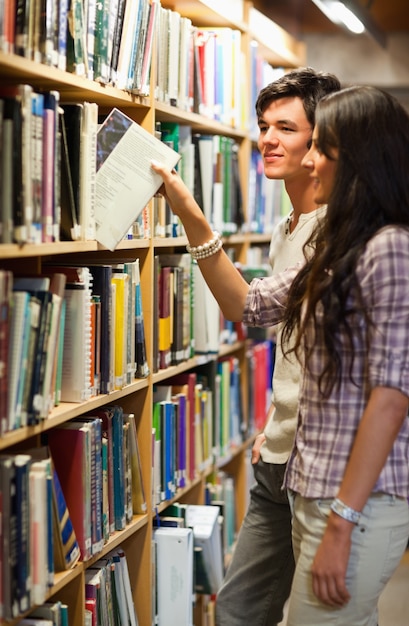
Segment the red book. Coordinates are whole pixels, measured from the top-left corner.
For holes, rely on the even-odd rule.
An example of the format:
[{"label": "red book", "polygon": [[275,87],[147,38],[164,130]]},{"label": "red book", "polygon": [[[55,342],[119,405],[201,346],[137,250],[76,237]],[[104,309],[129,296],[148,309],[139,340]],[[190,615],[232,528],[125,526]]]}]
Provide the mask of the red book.
[{"label": "red book", "polygon": [[91,500],[90,496],[91,490],[90,461],[90,435],[89,428],[78,423],[71,422],[51,430],[48,436],[48,443],[55,468],[57,472],[74,528],[81,554],[81,560],[84,561],[90,558],[92,554],[91,514]]},{"label": "red book", "polygon": [[264,428],[267,414],[267,372],[268,360],[267,347],[266,343],[263,342],[253,345],[253,354],[255,362],[253,386],[254,390],[254,422],[257,430],[261,430]]}]

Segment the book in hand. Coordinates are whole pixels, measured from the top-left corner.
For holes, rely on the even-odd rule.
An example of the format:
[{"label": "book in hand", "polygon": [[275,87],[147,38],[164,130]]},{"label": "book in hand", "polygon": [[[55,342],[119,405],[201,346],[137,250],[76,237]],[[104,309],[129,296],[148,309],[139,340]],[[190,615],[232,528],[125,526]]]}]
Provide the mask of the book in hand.
[{"label": "book in hand", "polygon": [[101,125],[97,134],[97,164],[95,216],[97,241],[110,250],[114,250],[122,239],[126,236],[135,220],[158,190],[162,183],[162,178],[151,169],[152,158],[173,169],[181,156],[116,108],[114,108]]}]

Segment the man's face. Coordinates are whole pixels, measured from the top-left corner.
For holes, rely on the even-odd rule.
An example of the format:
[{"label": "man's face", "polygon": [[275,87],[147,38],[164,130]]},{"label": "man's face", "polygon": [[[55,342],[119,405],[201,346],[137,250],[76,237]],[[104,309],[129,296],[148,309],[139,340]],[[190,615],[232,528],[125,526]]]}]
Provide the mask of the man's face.
[{"label": "man's face", "polygon": [[297,97],[286,97],[271,102],[264,111],[262,116],[258,121],[259,129],[258,148],[262,156],[264,165],[264,172],[267,178],[274,179],[282,179],[287,181],[300,176],[305,178],[305,170],[300,163],[308,150],[311,138],[312,130],[305,113],[301,99]]}]

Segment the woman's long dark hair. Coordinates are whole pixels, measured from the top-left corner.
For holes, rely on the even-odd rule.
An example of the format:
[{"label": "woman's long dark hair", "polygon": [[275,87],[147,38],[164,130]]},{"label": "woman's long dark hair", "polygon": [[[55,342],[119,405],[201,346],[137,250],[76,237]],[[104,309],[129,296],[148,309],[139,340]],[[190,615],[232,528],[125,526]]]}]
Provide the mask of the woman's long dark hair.
[{"label": "woman's long dark hair", "polygon": [[[316,126],[318,133],[318,148],[330,159],[335,147],[338,153],[334,186],[328,204],[326,217],[316,237],[316,251],[297,276],[290,291],[282,339],[283,351],[291,335],[296,353],[300,355],[306,328],[312,319],[316,336],[322,337],[326,352],[324,368],[318,375],[320,391],[327,396],[340,381],[339,331],[343,331],[349,343],[351,358],[349,366],[351,379],[354,350],[353,336],[358,330],[350,324],[352,312],[358,312],[371,324],[367,311],[363,307],[360,288],[356,275],[357,262],[366,244],[380,228],[393,223],[409,228],[409,115],[393,96],[378,89],[370,87],[351,87],[324,97],[318,105],[316,112]],[[310,351],[303,352],[305,366],[309,367]],[[354,295],[355,311],[350,310],[350,294]]]}]

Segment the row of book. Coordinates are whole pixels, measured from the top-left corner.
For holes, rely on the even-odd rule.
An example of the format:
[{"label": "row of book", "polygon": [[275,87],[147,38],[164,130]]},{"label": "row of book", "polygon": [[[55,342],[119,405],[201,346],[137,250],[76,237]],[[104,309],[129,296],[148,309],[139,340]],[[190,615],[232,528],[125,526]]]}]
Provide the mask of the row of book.
[{"label": "row of book", "polygon": [[74,566],[80,556],[80,550],[67,508],[59,477],[51,458],[50,451],[45,447],[21,451],[15,455],[5,454],[0,455],[0,483],[2,522],[0,529],[0,593],[0,614],[3,619],[10,620],[27,611],[32,606],[44,603],[48,592],[54,582],[54,573]]},{"label": "row of book", "polygon": [[[239,145],[233,138],[222,135],[214,135],[194,133],[191,126],[172,122],[161,122],[156,125],[157,136],[181,155],[181,159],[176,168],[203,211],[212,227],[225,235],[234,234],[242,230],[245,223],[242,190],[239,175],[238,153]],[[155,198],[155,209],[153,229],[154,235],[158,237],[183,235],[178,220],[171,212],[162,198]]]},{"label": "row of book", "polygon": [[[121,626],[127,624],[131,626],[138,626],[138,619],[134,604],[126,554],[122,548],[118,548],[97,561],[92,566],[88,568],[85,574],[85,619],[84,626]],[[16,626],[70,626],[68,605],[59,600],[50,600],[36,607],[29,615],[18,622]]]},{"label": "row of book", "polygon": [[1,433],[35,423],[47,417],[52,409],[61,402],[80,402],[100,393],[108,393],[148,374],[140,285],[139,258],[132,262],[116,266],[106,265],[88,267],[80,266],[43,266],[42,275],[17,276],[6,270],[0,270],[0,302],[1,310],[0,357],[3,364],[0,375],[0,401]]},{"label": "row of book", "polygon": [[[82,562],[99,553],[104,545],[115,531],[123,530],[132,520],[135,515],[146,514],[146,502],[141,470],[136,421],[134,414],[124,413],[121,406],[109,406],[62,425],[50,431],[48,435],[48,443],[60,481],[79,546]],[[71,462],[75,457],[75,464]]]},{"label": "row of book", "polygon": [[106,84],[110,83],[120,88],[126,88],[144,95],[149,89],[153,39],[158,11],[160,4],[159,0],[134,0],[130,2],[115,0],[107,0],[103,2],[75,0],[55,0],[45,3],[44,7],[37,3],[25,0],[17,2],[6,2],[2,0],[0,8],[0,49],[4,52],[17,54],[26,58]]},{"label": "row of book", "polygon": [[137,614],[134,604],[126,552],[120,548],[109,553],[86,570],[85,577],[85,626],[138,626]]},{"label": "row of book", "polygon": [[2,519],[0,530],[0,614],[2,618],[13,619],[33,606],[44,603],[48,592],[54,583],[54,573],[72,568],[80,558],[84,561],[99,553],[114,532],[125,528],[135,515],[145,514],[147,509],[141,469],[135,414],[125,414],[120,406],[111,406],[58,427],[48,433],[47,445],[13,454],[0,454],[0,488]]},{"label": "row of book", "polygon": [[17,622],[17,626],[69,626],[70,623],[69,618],[69,609],[68,605],[59,600],[54,601],[49,601],[37,607],[31,612],[29,616]]},{"label": "row of book", "polygon": [[241,31],[226,27],[193,27],[190,19],[182,16],[176,11],[160,7],[158,19],[157,55],[158,63],[154,88],[154,96],[156,100],[175,106],[183,110],[196,112],[208,118],[236,128],[245,128],[248,110],[248,97],[242,69],[246,61],[242,46]]},{"label": "row of book", "polygon": [[[168,380],[166,384],[158,384],[154,386],[153,401],[153,468],[152,499],[155,504],[171,499],[176,495],[178,490],[194,479],[200,472],[207,471],[242,443],[245,436],[251,432],[244,420],[244,407],[242,395],[240,365],[238,359],[234,356],[211,362],[195,371],[176,375]],[[262,395],[265,411],[268,393],[265,388]],[[254,425],[254,408],[252,407],[250,426]],[[257,392],[262,388],[259,382]],[[261,405],[262,400],[256,400]],[[209,380],[215,383],[210,385]],[[266,359],[264,364],[267,369]]]},{"label": "row of book", "polygon": [[[40,93],[27,84],[0,88],[0,171],[3,183],[0,198],[0,243],[46,243],[62,240],[97,240],[109,249],[114,249],[124,237],[150,236],[149,218],[146,207],[161,181],[147,179],[150,169],[149,160],[154,155],[172,167],[180,160],[177,168],[214,228],[227,235],[246,229],[238,162],[238,144],[234,139],[221,135],[194,134],[190,126],[173,123],[158,123],[155,138],[116,108],[102,121],[98,115],[98,104],[89,102],[61,104],[59,91]],[[182,225],[171,213],[164,199],[157,198],[155,205],[153,234],[158,237],[183,235]],[[143,147],[143,160],[136,159]]]},{"label": "row of book", "polygon": [[232,126],[243,127],[247,116],[247,101],[242,69],[245,59],[241,46],[241,31],[226,28],[194,28],[190,19],[182,16],[176,11],[162,7],[159,0],[105,0],[101,2],[90,0],[85,4],[80,0],[54,0],[45,4],[43,11],[34,3],[24,0],[20,2],[6,2],[2,0],[3,9],[0,13],[0,49],[5,52],[14,53],[47,65],[70,71],[80,76],[145,96],[151,94],[151,68],[155,31],[156,39],[157,70],[153,93],[158,100],[175,105],[184,110],[194,111]]},{"label": "row of book", "polygon": [[[0,243],[46,243],[63,240],[102,240],[98,235],[98,227],[102,221],[114,230],[122,228],[117,215],[110,214],[107,221],[104,186],[101,182],[102,171],[114,149],[130,126],[146,136],[153,138],[137,124],[115,109],[116,133],[112,133],[109,121],[112,116],[100,121],[98,115],[99,109],[96,103],[89,102],[61,104],[59,91],[38,92],[29,84],[0,87],[0,173],[2,181],[2,189],[0,195]],[[138,210],[129,200],[121,207],[128,225],[118,233],[118,240],[133,236],[136,230],[132,226],[143,207]],[[155,192],[149,189],[150,194],[145,198],[145,205]],[[111,224],[115,216],[116,229]]]}]

